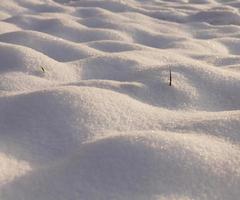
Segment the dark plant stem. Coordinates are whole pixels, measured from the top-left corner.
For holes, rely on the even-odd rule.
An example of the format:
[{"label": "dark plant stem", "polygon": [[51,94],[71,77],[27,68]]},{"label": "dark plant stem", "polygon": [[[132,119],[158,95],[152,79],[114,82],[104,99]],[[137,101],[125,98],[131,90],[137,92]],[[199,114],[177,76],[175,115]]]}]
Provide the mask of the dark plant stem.
[{"label": "dark plant stem", "polygon": [[172,78],[171,67],[169,70],[169,86],[173,85],[172,84]]}]

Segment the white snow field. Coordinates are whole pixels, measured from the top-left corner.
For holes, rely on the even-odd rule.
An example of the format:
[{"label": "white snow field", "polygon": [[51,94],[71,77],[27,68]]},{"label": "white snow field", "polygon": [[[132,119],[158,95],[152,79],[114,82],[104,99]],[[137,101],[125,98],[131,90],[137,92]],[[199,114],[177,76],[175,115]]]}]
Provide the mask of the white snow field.
[{"label": "white snow field", "polygon": [[[240,200],[240,1],[232,0],[82,0],[0,0],[0,200],[191,200]],[[169,71],[170,67],[172,72],[172,86],[169,86]]]}]

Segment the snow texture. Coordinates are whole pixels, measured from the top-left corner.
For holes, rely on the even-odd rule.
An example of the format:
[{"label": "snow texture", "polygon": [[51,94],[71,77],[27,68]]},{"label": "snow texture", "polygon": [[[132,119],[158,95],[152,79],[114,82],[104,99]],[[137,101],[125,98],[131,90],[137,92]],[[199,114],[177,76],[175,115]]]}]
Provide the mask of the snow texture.
[{"label": "snow texture", "polygon": [[[155,200],[239,200],[240,194],[240,2],[235,0],[74,0],[1,0],[0,7],[0,200]],[[172,86],[169,86],[169,72],[170,68],[172,72]]]}]

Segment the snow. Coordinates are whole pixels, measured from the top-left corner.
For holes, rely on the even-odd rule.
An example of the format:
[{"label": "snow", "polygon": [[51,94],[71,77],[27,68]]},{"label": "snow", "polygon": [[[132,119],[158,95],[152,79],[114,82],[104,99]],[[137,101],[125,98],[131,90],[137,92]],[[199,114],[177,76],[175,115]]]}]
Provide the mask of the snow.
[{"label": "snow", "polygon": [[[123,200],[188,200],[192,199],[221,200],[238,200],[240,195],[240,48],[239,1],[194,0],[20,0],[3,0],[0,5],[0,200],[32,199],[41,200],[104,200],[108,199]],[[169,86],[169,72],[170,68],[172,72],[172,86]]]}]

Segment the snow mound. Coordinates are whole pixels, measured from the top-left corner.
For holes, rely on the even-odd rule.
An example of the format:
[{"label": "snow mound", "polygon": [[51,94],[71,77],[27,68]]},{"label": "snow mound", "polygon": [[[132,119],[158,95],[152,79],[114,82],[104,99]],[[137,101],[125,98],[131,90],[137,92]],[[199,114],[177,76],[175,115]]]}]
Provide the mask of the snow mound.
[{"label": "snow mound", "polygon": [[6,42],[19,45],[26,46],[42,53],[58,61],[63,62],[71,61],[85,58],[96,55],[98,52],[83,45],[77,45],[77,44],[61,40],[61,39],[45,34],[37,32],[31,31],[20,31],[16,32],[13,32],[1,35],[0,40]]},{"label": "snow mound", "polygon": [[[182,134],[163,132],[139,132],[126,134],[111,133],[113,136],[103,137],[91,142],[83,144],[73,155],[47,168],[37,170],[31,173],[22,180],[21,178],[9,186],[5,187],[6,192],[14,188],[17,192],[14,194],[9,193],[8,199],[24,197],[30,200],[34,195],[36,199],[41,199],[41,193],[46,194],[45,198],[50,199],[53,197],[58,199],[73,198],[96,199],[159,199],[164,198],[169,199],[204,198],[207,193],[209,198],[221,199],[230,199],[235,196],[239,195],[239,191],[240,181],[234,181],[234,177],[239,177],[240,172],[238,167],[240,163],[240,149],[236,146],[214,137],[209,137],[204,135]],[[39,188],[38,190],[28,188]]]},{"label": "snow mound", "polygon": [[202,21],[207,22],[211,24],[218,25],[229,25],[227,24],[239,25],[239,22],[240,16],[238,13],[234,13],[231,9],[230,11],[226,10],[219,10],[213,9],[215,10],[203,11],[202,11],[192,16],[191,15],[191,20],[196,21]]}]

